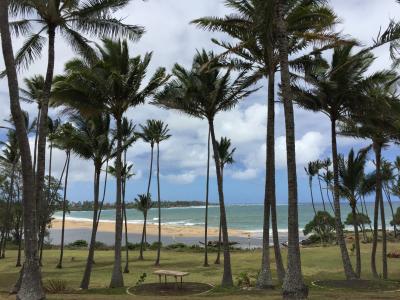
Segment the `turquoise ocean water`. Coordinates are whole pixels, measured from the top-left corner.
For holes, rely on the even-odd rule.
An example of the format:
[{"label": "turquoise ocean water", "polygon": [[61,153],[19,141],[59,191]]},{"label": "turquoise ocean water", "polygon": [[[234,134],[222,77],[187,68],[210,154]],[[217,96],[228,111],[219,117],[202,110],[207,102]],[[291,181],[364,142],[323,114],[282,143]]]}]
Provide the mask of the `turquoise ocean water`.
[{"label": "turquoise ocean water", "polygon": [[[226,206],[227,212],[228,224],[229,228],[248,231],[252,233],[256,236],[262,234],[263,210],[263,205],[259,204],[235,204]],[[171,208],[161,209],[161,214],[162,224],[176,226],[204,226],[205,207],[201,206],[199,207]],[[314,214],[312,204],[299,204],[299,226],[301,230],[312,218]],[[278,221],[278,228],[280,232],[287,232],[287,205],[277,205]],[[219,207],[215,206],[209,206],[209,227],[218,227],[219,223]],[[66,218],[73,220],[81,220],[92,221],[92,213],[88,211],[73,211]],[[141,213],[133,208],[127,211],[128,222],[140,224],[143,223],[143,217]],[[101,220],[107,222],[113,222],[115,219],[115,210],[106,210],[102,212]],[[157,209],[151,209],[148,218],[149,223],[158,223],[157,213]],[[350,207],[347,203],[343,202],[341,206],[342,220],[344,220],[350,211]],[[389,206],[386,202],[385,206],[386,222],[387,226],[391,226],[389,224],[392,219],[391,211]],[[371,219],[373,215],[373,203],[366,203],[367,209]],[[393,206],[394,212],[400,206],[400,202],[393,202]],[[56,212],[54,217],[60,219],[62,216],[62,212]],[[328,202],[326,206],[327,211],[334,215],[330,207]],[[317,210],[323,210],[322,204],[316,204]],[[362,207],[359,207],[360,212]]]}]

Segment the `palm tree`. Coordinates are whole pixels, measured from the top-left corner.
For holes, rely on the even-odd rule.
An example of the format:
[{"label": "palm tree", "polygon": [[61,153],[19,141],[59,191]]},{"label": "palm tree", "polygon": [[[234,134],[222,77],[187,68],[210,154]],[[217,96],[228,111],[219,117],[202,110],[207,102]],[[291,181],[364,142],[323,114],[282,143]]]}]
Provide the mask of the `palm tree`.
[{"label": "palm tree", "polygon": [[[52,201],[51,180],[48,180],[47,193],[46,197],[46,201],[43,201],[40,208],[39,227],[40,225],[39,232],[39,262],[42,266],[42,262],[44,239],[46,227],[46,219],[48,215],[48,209],[51,205]],[[49,117],[48,120],[48,126],[49,156],[48,177],[51,178],[52,176],[52,171],[53,149],[54,144],[53,141],[53,136],[57,131],[61,124],[61,120],[59,118],[54,120]],[[59,185],[61,185],[62,176],[61,175]]]},{"label": "palm tree", "polygon": [[34,172],[32,166],[32,159],[30,151],[28,135],[24,115],[19,102],[19,89],[11,36],[10,31],[8,13],[9,4],[7,0],[0,3],[0,36],[5,67],[5,72],[7,76],[8,86],[10,98],[10,109],[15,127],[17,139],[20,151],[21,159],[23,182],[23,204],[24,244],[25,262],[18,281],[15,286],[15,290],[18,291],[17,297],[22,300],[29,299],[34,300],[43,299],[45,296],[42,286],[40,267],[37,258],[37,247],[36,222],[36,207],[34,183]]},{"label": "palm tree", "polygon": [[289,299],[305,299],[308,295],[308,288],[304,283],[301,268],[301,263],[299,243],[298,209],[297,188],[296,158],[295,141],[295,127],[289,68],[289,43],[287,27],[287,22],[284,15],[286,8],[285,2],[281,0],[275,0],[275,15],[277,40],[279,47],[279,57],[281,72],[281,86],[282,98],[284,109],[286,136],[286,150],[287,162],[288,184],[288,243],[287,270],[283,284],[283,297]]},{"label": "palm tree", "polygon": [[316,176],[318,173],[318,168],[315,162],[309,162],[307,168],[304,168],[305,171],[308,176],[309,182],[309,186],[311,198],[312,205],[314,212],[315,216],[317,212],[315,207],[313,194],[312,183],[314,176]]},{"label": "palm tree", "polygon": [[[231,140],[225,137],[221,137],[220,141],[218,143],[218,152],[221,163],[220,165],[221,167],[221,173],[222,183],[223,185],[223,181],[224,169],[226,165],[230,165],[234,163],[233,155],[236,150],[236,148],[231,149]],[[220,220],[219,231],[218,248],[217,257],[215,263],[216,264],[220,264],[221,241],[221,222]]]},{"label": "palm tree", "polygon": [[316,174],[319,186],[321,199],[322,200],[323,208],[324,212],[326,212],[325,200],[323,194],[321,182],[321,179],[320,170],[324,168],[324,161],[322,161],[318,159],[318,160],[315,161],[317,169],[317,174]]},{"label": "palm tree", "polygon": [[[35,182],[35,194],[38,204],[42,200],[44,184],[47,128],[47,123],[49,102],[53,80],[55,57],[55,43],[56,33],[60,33],[68,41],[72,49],[89,60],[93,60],[96,56],[95,52],[91,47],[86,35],[93,36],[97,38],[110,38],[125,37],[135,40],[143,34],[143,28],[138,26],[124,24],[118,19],[114,17],[113,13],[126,7],[129,2],[125,0],[71,1],[53,1],[44,6],[42,2],[33,2],[29,0],[12,1],[10,5],[10,12],[16,20],[10,23],[13,33],[17,36],[28,36],[15,58],[15,64],[17,68],[27,68],[35,60],[39,58],[47,40],[43,35],[48,35],[48,57],[39,124],[37,163],[37,168]],[[38,30],[33,34],[32,29]]]},{"label": "palm tree", "polygon": [[[392,163],[386,160],[382,160],[382,189],[384,193],[389,204],[392,216],[392,219],[394,219],[395,215],[391,198],[391,191],[394,183],[395,177],[393,172],[395,168],[392,164]],[[395,238],[397,235],[397,231],[396,224],[394,224],[394,232]]]},{"label": "palm tree", "polygon": [[322,161],[322,168],[324,171],[321,175],[321,177],[325,183],[326,195],[330,206],[333,212],[334,212],[334,208],[332,203],[330,195],[332,190],[331,187],[333,179],[333,174],[330,168],[332,164],[331,160],[332,159],[328,158]]},{"label": "palm tree", "polygon": [[8,187],[8,194],[6,204],[6,208],[5,225],[1,235],[0,244],[0,258],[5,258],[5,254],[7,239],[7,237],[11,228],[11,214],[12,204],[14,200],[15,192],[15,181],[17,173],[17,166],[20,160],[20,152],[19,148],[16,134],[14,130],[9,130],[7,134],[7,142],[0,141],[0,145],[5,149],[2,150],[3,154],[0,157],[0,162],[4,167],[7,172],[10,179]]},{"label": "palm tree", "polygon": [[32,77],[23,79],[27,89],[20,89],[21,96],[21,100],[28,103],[35,103],[37,106],[37,115],[35,123],[35,133],[34,152],[34,157],[33,168],[36,173],[37,154],[38,140],[39,128],[38,128],[41,112],[41,108],[42,104],[45,81],[44,77],[41,75],[36,75]]},{"label": "palm tree", "polygon": [[[146,120],[146,124],[144,125],[139,125],[142,131],[138,133],[138,135],[144,142],[149,143],[151,148],[150,165],[148,182],[147,189],[147,194],[150,194],[151,183],[152,179],[153,165],[154,154],[155,136],[156,120]],[[146,232],[146,225],[144,228],[144,238],[145,244],[147,243]],[[138,259],[142,259],[143,255],[141,254]]]},{"label": "palm tree", "polygon": [[[251,68],[254,72],[250,77],[256,82],[263,78],[268,79],[268,107],[266,145],[266,181],[264,202],[266,207],[265,212],[270,211],[274,245],[275,258],[279,280],[283,281],[285,271],[282,260],[278,232],[275,187],[275,154],[274,150],[275,138],[275,74],[279,68],[278,46],[276,30],[273,19],[275,13],[273,1],[247,0],[225,0],[226,5],[236,12],[222,18],[218,17],[207,17],[195,20],[192,22],[202,28],[213,31],[220,31],[228,34],[238,42],[234,44],[212,40],[218,45],[222,46],[226,51],[223,55],[232,54],[236,56],[229,62],[239,68]],[[310,1],[296,0],[290,2],[290,7],[286,12],[286,19],[289,24],[288,28],[291,47],[289,50],[294,53],[316,42],[323,45],[337,39],[337,35],[330,32],[333,25],[337,22],[337,18],[332,10],[326,5],[325,1]],[[269,257],[269,238],[266,237],[263,247],[264,255]],[[299,66],[299,62],[303,61],[301,57],[292,62],[293,67]],[[265,287],[270,287],[270,283],[265,282]]]},{"label": "palm tree", "polygon": [[64,249],[65,220],[67,209],[67,196],[69,173],[71,154],[71,152],[75,144],[74,128],[71,123],[66,123],[59,127],[58,132],[55,133],[54,140],[54,146],[59,149],[64,150],[66,154],[66,168],[64,182],[64,191],[62,209],[63,213],[62,222],[61,237],[60,254],[58,263],[56,267],[60,269],[62,268]]},{"label": "palm tree", "polygon": [[306,77],[307,82],[311,85],[311,89],[302,89],[297,86],[292,89],[295,95],[295,99],[300,106],[307,109],[325,114],[330,119],[331,125],[332,152],[333,172],[333,189],[337,239],[340,249],[345,275],[347,279],[352,279],[356,278],[349,256],[344,238],[340,212],[339,185],[338,153],[337,148],[337,122],[342,119],[352,106],[355,106],[357,102],[357,91],[360,91],[361,87],[374,78],[379,78],[384,74],[378,73],[374,74],[369,78],[364,78],[365,73],[374,60],[373,55],[367,51],[361,51],[352,55],[352,50],[356,45],[355,43],[346,45],[335,47],[332,57],[331,64],[321,58],[321,65],[308,73]]},{"label": "palm tree", "polygon": [[[142,104],[158,90],[168,79],[164,68],[158,68],[145,86],[143,84],[152,55],[148,52],[144,57],[138,56],[133,58],[129,57],[129,51],[127,42],[104,40],[103,47],[98,46],[99,54],[94,62],[89,62],[83,57],[74,60],[67,64],[66,69],[67,74],[55,87],[53,93],[54,97],[58,102],[67,103],[69,107],[78,109],[86,115],[98,111],[112,115],[116,123],[116,179],[116,210],[114,264],[110,285],[113,288],[124,286],[121,264],[121,247],[123,222],[122,209],[122,159],[123,151],[122,120],[123,116],[128,109]],[[87,99],[87,94],[91,95]]]},{"label": "palm tree", "polygon": [[345,160],[341,155],[339,158],[339,188],[341,196],[347,199],[349,202],[351,209],[353,220],[355,238],[356,260],[356,269],[355,271],[358,278],[360,278],[361,272],[361,255],[359,233],[358,229],[359,229],[357,209],[357,202],[360,196],[359,193],[360,187],[364,178],[364,170],[369,149],[369,148],[360,150],[356,156],[352,148]]},{"label": "palm tree", "polygon": [[383,178],[382,169],[382,150],[390,140],[398,140],[398,130],[397,121],[399,113],[399,107],[395,93],[395,85],[398,79],[397,74],[391,71],[383,71],[372,75],[364,80],[359,97],[364,104],[350,109],[350,116],[344,120],[341,134],[372,140],[372,145],[375,155],[375,199],[373,240],[371,258],[371,266],[373,277],[379,278],[376,266],[376,253],[378,238],[378,217],[380,208],[382,232],[382,275],[385,280],[388,274],[387,267],[387,250],[386,225],[382,191]]},{"label": "palm tree", "polygon": [[159,120],[158,119],[155,123],[154,139],[157,146],[157,184],[158,206],[158,242],[157,255],[155,263],[156,267],[160,265],[161,238],[161,206],[160,183],[160,155],[159,146],[161,142],[170,138],[171,136],[169,133],[168,125]]},{"label": "palm tree", "polygon": [[[129,252],[128,231],[128,227],[126,209],[125,197],[126,189],[126,183],[131,177],[135,175],[132,171],[133,165],[126,162],[126,150],[128,147],[129,142],[124,142],[124,162],[122,166],[121,174],[122,178],[122,215],[124,220],[125,246],[125,254],[126,258],[125,263],[124,273],[129,273]],[[108,166],[107,172],[115,177],[116,177],[116,166]]]},{"label": "palm tree", "polygon": [[150,194],[139,194],[137,198],[135,198],[136,207],[135,208],[139,211],[143,213],[144,220],[141,241],[140,251],[139,260],[143,260],[144,259],[143,254],[143,248],[144,250],[143,244],[145,243],[144,239],[147,220],[147,216],[148,212],[153,206],[153,202],[152,202]]},{"label": "palm tree", "polygon": [[252,82],[245,76],[245,72],[240,72],[238,76],[235,80],[231,81],[231,68],[222,73],[221,65],[218,61],[214,53],[203,50],[195,55],[193,62],[192,69],[188,70],[177,64],[173,67],[173,73],[175,77],[166,87],[163,91],[157,94],[155,104],[168,109],[175,109],[186,113],[195,117],[207,119],[210,131],[217,177],[220,212],[224,250],[224,271],[222,281],[222,286],[232,286],[233,284],[230,258],[229,243],[224,197],[221,174],[220,162],[214,124],[214,119],[218,113],[231,109],[241,100],[249,95],[254,91],[248,89]]},{"label": "palm tree", "polygon": [[126,186],[127,180],[129,180],[134,174],[130,172],[134,165],[127,165],[127,152],[129,147],[137,140],[137,136],[135,130],[135,126],[133,122],[124,117],[122,121],[122,129],[123,149],[124,147],[123,156],[123,165],[124,173],[123,171],[122,190],[122,204],[123,212],[125,227],[125,243],[126,261],[124,271],[124,273],[129,273],[129,265],[128,232],[127,218],[126,207]]}]

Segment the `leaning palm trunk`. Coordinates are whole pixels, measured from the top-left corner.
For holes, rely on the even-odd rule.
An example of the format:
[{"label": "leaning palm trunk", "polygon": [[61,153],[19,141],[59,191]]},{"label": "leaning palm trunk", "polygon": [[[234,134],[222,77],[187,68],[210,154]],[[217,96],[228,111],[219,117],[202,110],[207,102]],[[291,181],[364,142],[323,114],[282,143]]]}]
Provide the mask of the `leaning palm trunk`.
[{"label": "leaning palm trunk", "polygon": [[3,233],[2,240],[3,244],[0,244],[1,248],[1,258],[5,258],[6,245],[7,243],[10,228],[10,224],[11,220],[10,221],[11,211],[11,206],[13,201],[14,191],[14,185],[15,169],[16,167],[15,163],[13,163],[11,172],[9,190],[9,194],[7,199],[6,210],[6,214],[5,227]]},{"label": "leaning palm trunk", "polygon": [[351,205],[353,220],[355,239],[356,259],[356,270],[355,270],[357,278],[360,278],[361,272],[361,259],[360,244],[358,226],[356,209],[356,205],[354,204],[355,205]]},{"label": "leaning palm trunk", "polygon": [[213,150],[216,169],[218,188],[219,199],[220,211],[221,224],[223,241],[224,251],[224,269],[222,281],[221,285],[225,287],[229,287],[233,286],[233,282],[232,275],[230,255],[229,242],[227,223],[225,207],[224,201],[223,186],[222,178],[221,173],[221,165],[219,156],[218,149],[217,141],[215,136],[213,120],[209,120],[209,125]]},{"label": "leaning palm trunk", "polygon": [[114,257],[114,263],[112,275],[110,284],[110,288],[116,288],[124,286],[124,282],[122,273],[121,262],[122,262],[121,255],[122,233],[123,222],[122,211],[122,176],[121,178],[122,170],[122,146],[121,117],[116,118],[117,128],[117,144],[116,167],[116,179],[117,183],[116,190],[116,211],[115,234]]},{"label": "leaning palm trunk", "polygon": [[[390,192],[390,188],[389,188],[386,183],[383,187],[383,189],[385,193],[391,211],[392,219],[393,220],[395,219],[395,215],[392,202],[391,199]],[[396,224],[393,224],[394,230],[394,236],[397,237],[397,229]]]},{"label": "leaning palm trunk", "polygon": [[290,77],[288,59],[288,42],[286,24],[284,19],[285,5],[283,0],[276,0],[277,33],[278,37],[280,63],[281,67],[281,80],[285,119],[286,137],[287,164],[288,180],[288,259],[288,266],[283,285],[283,297],[287,299],[303,299],[307,298],[308,292],[308,287],[304,284],[302,274],[299,241],[298,210],[297,195],[296,153],[295,150],[295,130],[293,106],[290,94]]},{"label": "leaning palm trunk", "polygon": [[[154,144],[151,144],[151,156],[150,165],[149,176],[147,190],[147,195],[150,196],[150,190],[152,178],[153,163],[154,151]],[[145,251],[146,249],[147,241],[146,224],[145,222],[144,227],[144,243],[143,247]],[[141,256],[143,256],[142,254]]]},{"label": "leaning palm trunk", "polygon": [[45,295],[42,288],[41,277],[41,273],[38,261],[37,252],[36,217],[36,207],[34,183],[34,174],[32,166],[32,159],[30,151],[29,142],[24,121],[24,117],[20,106],[19,99],[18,80],[16,71],[8,19],[8,1],[0,1],[0,28],[2,49],[8,82],[9,93],[10,97],[10,109],[16,129],[16,133],[21,155],[23,183],[23,207],[24,245],[25,259],[24,264],[14,290],[18,292],[18,298],[21,300],[35,300],[44,299]]},{"label": "leaning palm trunk", "polygon": [[222,237],[221,230],[221,219],[220,217],[219,227],[218,244],[217,257],[215,261],[215,264],[220,264],[220,260],[221,246]]},{"label": "leaning palm trunk", "polygon": [[58,263],[56,267],[61,269],[62,267],[63,259],[64,247],[65,221],[65,217],[67,208],[66,205],[67,198],[66,200],[67,194],[68,179],[70,160],[70,153],[71,152],[67,151],[67,164],[65,178],[64,188],[63,207],[62,227],[61,232],[61,239],[60,254]]},{"label": "leaning palm trunk", "polygon": [[378,241],[378,224],[379,208],[381,209],[382,241],[382,248],[383,276],[387,278],[387,272],[386,249],[386,229],[384,216],[383,199],[382,193],[381,154],[382,145],[378,141],[373,141],[373,148],[375,153],[376,177],[376,194],[374,212],[374,221],[373,240],[371,256],[371,269],[372,273],[375,278],[379,278],[376,266],[376,253]]},{"label": "leaning palm trunk", "polygon": [[346,278],[348,280],[358,278],[354,272],[347,249],[342,226],[340,208],[339,185],[339,170],[338,161],[339,159],[337,150],[336,131],[336,120],[332,119],[331,122],[332,153],[334,181],[333,193],[334,197],[333,201],[335,210],[334,211],[336,226],[336,231],[337,241],[340,248],[342,261]]},{"label": "leaning palm trunk", "polygon": [[[209,186],[210,156],[210,130],[208,134],[207,151],[207,166],[206,183],[206,187],[205,216],[205,230],[204,245],[205,249],[204,256],[204,267],[209,266],[208,261],[208,215],[209,195]],[[219,251],[218,253],[218,259],[219,257]]]},{"label": "leaning palm trunk", "polygon": [[98,225],[97,220],[98,218],[99,200],[100,181],[101,167],[99,166],[95,166],[94,187],[94,196],[93,213],[93,217],[92,230],[90,242],[88,255],[85,268],[84,274],[80,286],[81,289],[88,289],[90,281],[91,274],[94,258],[94,254],[96,241],[96,237]]},{"label": "leaning palm trunk", "polygon": [[35,138],[34,143],[34,155],[33,168],[34,172],[36,171],[37,159],[37,149],[38,145],[39,127],[39,122],[41,113],[41,109],[39,105],[38,110],[36,122]]},{"label": "leaning palm trunk", "polygon": [[106,171],[105,175],[103,187],[103,191],[102,200],[99,206],[99,209],[98,216],[96,224],[96,225],[98,229],[98,226],[101,216],[102,209],[104,204],[106,192],[107,191],[108,173],[108,167],[109,159],[107,159],[106,162],[105,173]]},{"label": "leaning palm trunk", "polygon": [[161,242],[161,207],[160,188],[160,181],[159,174],[160,176],[159,161],[159,143],[157,143],[157,185],[158,205],[158,239],[157,256],[155,264],[157,266],[161,265],[160,264],[160,260]]},{"label": "leaning palm trunk", "polygon": [[142,233],[140,249],[139,260],[144,260],[143,254],[144,246],[145,230],[146,225],[147,221],[147,213],[148,212],[144,213],[144,220]]},{"label": "leaning palm trunk", "polygon": [[317,213],[314,202],[314,200],[312,186],[312,179],[310,176],[309,181],[309,186],[311,198],[312,205],[315,216]]},{"label": "leaning palm trunk", "polygon": [[325,200],[323,194],[321,183],[321,180],[318,173],[317,176],[319,185],[320,193],[323,205],[323,209],[325,213],[326,211]]},{"label": "leaning palm trunk", "polygon": [[275,195],[275,186],[274,149],[275,112],[274,105],[275,107],[274,98],[274,86],[275,82],[274,78],[275,74],[271,71],[268,80],[268,102],[267,125],[267,130],[266,143],[267,147],[266,154],[266,168],[265,187],[264,210],[263,233],[263,249],[262,256],[261,271],[257,280],[257,286],[260,288],[270,288],[272,285],[272,278],[270,264],[270,224],[271,202]]}]

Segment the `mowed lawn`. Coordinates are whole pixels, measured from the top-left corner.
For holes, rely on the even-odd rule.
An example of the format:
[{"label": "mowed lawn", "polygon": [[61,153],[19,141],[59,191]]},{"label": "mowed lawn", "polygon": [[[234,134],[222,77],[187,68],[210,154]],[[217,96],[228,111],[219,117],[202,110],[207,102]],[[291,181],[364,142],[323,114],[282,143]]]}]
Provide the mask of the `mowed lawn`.
[{"label": "mowed lawn", "polygon": [[[70,294],[56,295],[47,294],[49,299],[150,299],[155,297],[143,297],[128,295],[125,288],[113,290],[107,288],[111,274],[113,262],[113,251],[97,251],[95,255],[95,264],[91,280],[91,289],[86,292],[78,291],[79,284],[82,277],[87,251],[83,250],[66,250],[64,254],[64,266],[62,270],[55,268],[59,254],[59,250],[45,250],[44,257],[44,265],[42,269],[44,282],[50,279],[64,280],[72,291]],[[387,290],[349,289],[337,289],[316,287],[311,284],[314,280],[343,279],[342,265],[338,247],[334,246],[320,247],[302,248],[302,263],[305,280],[310,289],[310,299],[400,299],[400,292],[393,291],[393,282]],[[217,286],[214,290],[206,295],[178,297],[181,299],[203,299],[208,296],[217,299],[258,299],[268,297],[268,299],[281,299],[279,285],[272,291],[246,291],[236,288],[228,290],[224,290],[218,287],[222,274],[222,265],[214,265],[215,253],[209,253],[210,267],[203,267],[203,253],[189,250],[180,251],[172,250],[163,250],[161,254],[161,268],[191,272],[186,281],[208,283]],[[157,282],[158,278],[151,273],[156,269],[154,265],[155,251],[145,251],[145,261],[137,261],[138,251],[130,251],[130,274],[124,274],[125,286],[134,286],[142,273],[148,274],[145,282]],[[261,253],[260,249],[252,251],[232,251],[232,266],[235,283],[238,275],[243,271],[255,275],[260,267]],[[19,269],[15,267],[16,251],[9,250],[6,259],[0,260],[0,299],[12,299],[16,296],[8,296],[7,292],[16,281]],[[370,244],[362,246],[363,265],[362,274],[363,279],[371,279],[370,268]],[[388,259],[390,279],[400,281],[400,259]],[[400,250],[400,244],[388,244],[389,250]],[[381,257],[378,251],[378,262],[380,267]],[[286,252],[284,248],[282,253],[286,258]],[[161,297],[165,299],[173,299],[168,297]],[[271,267],[275,270],[274,263]]]}]

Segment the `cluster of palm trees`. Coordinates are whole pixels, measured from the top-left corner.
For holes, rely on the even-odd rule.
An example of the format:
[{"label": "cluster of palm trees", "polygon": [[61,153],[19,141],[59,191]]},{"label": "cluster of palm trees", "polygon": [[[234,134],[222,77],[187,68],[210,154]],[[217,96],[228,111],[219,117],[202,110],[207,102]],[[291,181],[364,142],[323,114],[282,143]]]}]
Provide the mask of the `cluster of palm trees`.
[{"label": "cluster of palm trees", "polygon": [[[358,43],[334,31],[339,19],[326,1],[316,0],[225,0],[226,5],[235,13],[221,17],[204,17],[191,22],[204,30],[223,32],[230,36],[234,42],[212,40],[224,50],[219,54],[204,50],[196,52],[189,70],[177,63],[169,76],[164,68],[157,69],[152,76],[147,76],[152,54],[130,57],[127,39],[136,41],[144,32],[143,27],[124,24],[114,16],[115,12],[126,7],[129,1],[115,0],[40,2],[20,0],[0,3],[0,24],[2,47],[10,97],[10,106],[21,164],[25,262],[15,288],[19,299],[40,299],[44,298],[37,248],[42,247],[44,218],[40,218],[41,211],[50,204],[52,192],[45,187],[46,145],[50,144],[50,157],[54,146],[66,151],[63,208],[65,214],[67,203],[68,169],[72,153],[86,159],[92,159],[94,166],[94,200],[92,233],[87,262],[81,287],[88,288],[94,256],[94,245],[104,197],[100,202],[100,177],[103,167],[116,178],[116,210],[114,266],[109,287],[123,287],[123,279],[121,250],[124,219],[127,244],[126,185],[133,168],[127,163],[127,150],[138,137],[151,145],[151,156],[147,192],[137,198],[145,219],[151,206],[150,191],[154,146],[157,150],[157,184],[159,233],[156,266],[160,263],[161,232],[159,143],[170,137],[168,127],[160,121],[148,121],[139,135],[135,133],[133,122],[125,118],[128,110],[148,102],[162,108],[176,110],[206,121],[209,128],[206,194],[205,259],[203,265],[208,266],[207,247],[207,223],[210,147],[213,151],[220,209],[220,227],[223,249],[223,270],[222,286],[233,286],[223,182],[224,165],[234,162],[227,138],[218,142],[214,120],[220,113],[231,109],[259,89],[255,85],[265,78],[268,82],[266,145],[266,181],[265,185],[263,249],[260,275],[257,282],[258,287],[267,288],[273,285],[270,263],[269,228],[271,223],[278,280],[282,283],[284,298],[307,298],[308,289],[303,280],[300,259],[294,105],[325,114],[331,122],[332,154],[332,174],[328,163],[308,168],[311,175],[323,168],[326,173],[326,184],[332,186],[336,234],[346,279],[359,278],[361,270],[358,259],[355,272],[351,263],[344,237],[340,212],[340,202],[349,161],[363,159],[363,154],[343,160],[338,153],[337,133],[371,140],[375,155],[376,175],[373,244],[371,264],[373,275],[378,276],[375,261],[378,231],[377,221],[380,208],[383,240],[383,277],[387,279],[386,245],[383,200],[382,148],[398,138],[398,98],[396,94],[397,73],[393,70],[367,73],[374,59],[371,49],[392,41],[392,49],[396,49],[400,26],[394,22],[377,38],[373,46],[362,49]],[[286,271],[280,252],[277,225],[275,182],[275,106],[278,99],[284,105],[288,185],[288,253]],[[17,71],[22,70],[39,58],[46,43],[48,47],[48,62],[45,76],[33,78],[27,86],[33,93],[20,92]],[[66,63],[64,75],[54,76],[55,40],[57,34],[61,34],[79,56]],[[38,105],[35,139],[35,151],[32,159],[28,137],[29,133],[20,104],[20,93]],[[48,115],[50,105],[60,107],[69,124],[49,126]],[[28,37],[14,56],[11,35]],[[352,207],[356,208],[355,190],[347,189]],[[88,37],[101,38],[103,44],[93,47]],[[280,77],[279,98],[276,94],[276,75],[279,71]],[[325,50],[333,50],[331,59],[324,59]],[[146,241],[146,228],[144,223],[142,243]],[[129,272],[127,251],[125,272]],[[58,266],[62,268],[62,251]],[[110,168],[109,161],[114,160],[114,167]]]}]

